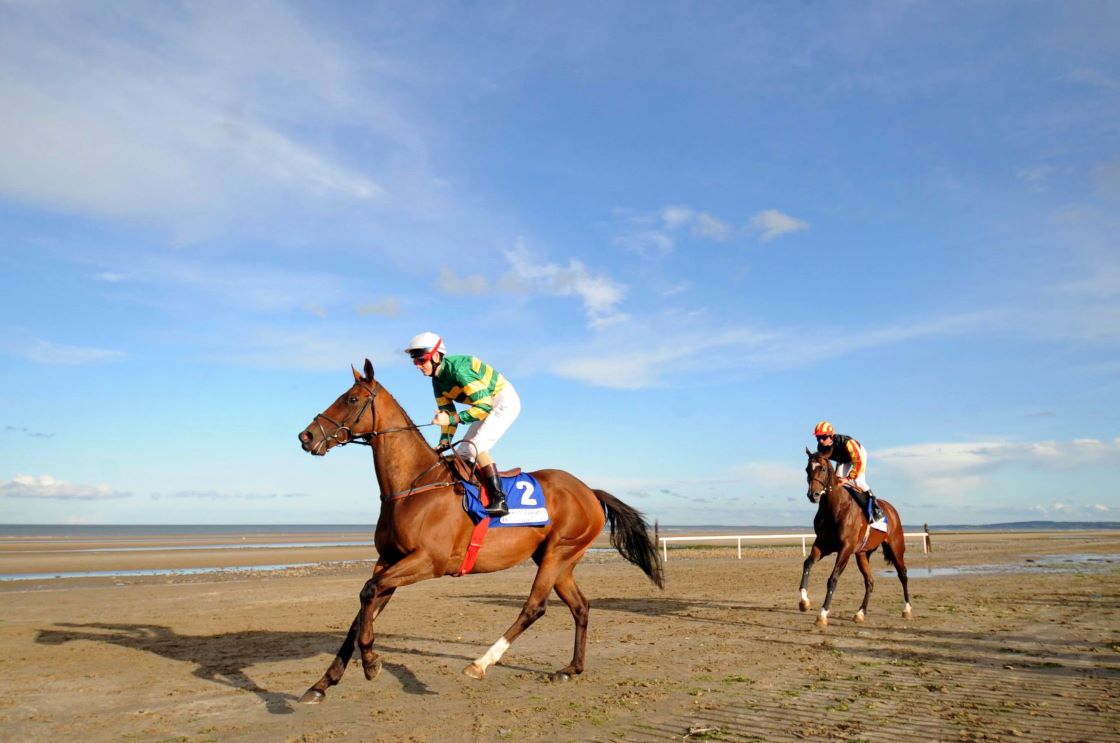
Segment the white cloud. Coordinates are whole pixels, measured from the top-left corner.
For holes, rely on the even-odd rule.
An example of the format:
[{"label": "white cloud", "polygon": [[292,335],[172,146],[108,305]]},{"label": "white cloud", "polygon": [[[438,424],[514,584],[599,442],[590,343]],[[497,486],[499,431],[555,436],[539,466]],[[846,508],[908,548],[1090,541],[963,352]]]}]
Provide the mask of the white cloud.
[{"label": "white cloud", "polygon": [[490,284],[484,275],[478,274],[461,277],[449,269],[442,268],[435,286],[442,292],[449,295],[473,295],[477,296],[487,294],[490,290]]},{"label": "white cloud", "polygon": [[50,475],[44,475],[37,477],[19,474],[12,480],[0,482],[0,496],[18,498],[38,499],[87,500],[100,500],[131,497],[129,493],[115,491],[105,484],[93,486],[70,483],[56,479]]},{"label": "white cloud", "polygon": [[398,315],[401,309],[400,302],[395,297],[390,297],[380,302],[360,305],[356,309],[358,316],[384,316],[389,317]]},{"label": "white cloud", "polygon": [[591,327],[602,327],[619,322],[626,318],[615,310],[625,295],[626,287],[616,282],[605,274],[593,274],[587,266],[577,259],[570,258],[567,266],[549,262],[541,262],[529,253],[519,241],[516,248],[506,252],[506,257],[513,269],[511,277],[514,283],[528,290],[555,296],[577,296],[582,302]]},{"label": "white cloud", "polygon": [[669,205],[654,212],[630,214],[619,209],[618,213],[622,218],[623,230],[615,239],[615,243],[627,249],[645,255],[664,255],[673,251],[682,233],[694,238],[722,242],[731,238],[733,230],[730,225],[712,214],[681,205]]},{"label": "white cloud", "polygon": [[[303,21],[279,6],[215,10],[205,5],[169,10],[162,6],[144,6],[124,16],[86,11],[82,6],[33,4],[23,8],[7,6],[0,38],[0,148],[0,194],[51,209],[115,218],[178,221],[200,214],[238,214],[250,199],[282,205],[295,196],[366,201],[382,195],[383,187],[307,134],[313,124],[355,117],[357,76],[351,72],[340,49],[316,37]],[[371,114],[370,131],[403,146],[404,127]],[[284,130],[296,106],[315,114],[297,135]]]},{"label": "white cloud", "polygon": [[218,501],[257,500],[265,500],[303,498],[310,497],[305,493],[259,493],[236,491],[183,491],[166,494],[152,494],[152,500],[160,500],[164,498],[191,500]]},{"label": "white cloud", "polygon": [[881,449],[869,452],[877,466],[900,475],[931,492],[959,499],[983,486],[991,473],[1002,467],[1027,465],[1051,469],[1068,470],[1113,459],[1120,455],[1120,437],[1108,443],[1093,439],[1077,439],[1069,442],[1043,441],[1021,443],[1001,440],[931,443]]},{"label": "white cloud", "polygon": [[662,386],[679,376],[697,369],[697,357],[704,356],[704,368],[714,372],[722,368],[787,369],[815,365],[873,348],[884,347],[928,337],[963,334],[981,328],[990,329],[997,315],[977,313],[909,322],[854,332],[837,328],[817,328],[810,332],[801,328],[781,328],[729,326],[724,319],[709,319],[697,314],[647,317],[627,323],[623,333],[602,333],[593,344],[550,352],[566,359],[558,364],[550,361],[547,366],[556,373],[598,386],[634,389]]},{"label": "white cloud", "polygon": [[116,362],[125,358],[125,354],[119,351],[52,343],[48,341],[41,340],[29,347],[15,349],[15,354],[36,362],[45,364],[68,365],[84,365]]},{"label": "white cloud", "polygon": [[750,223],[751,228],[761,233],[760,238],[763,242],[769,242],[779,237],[808,229],[810,224],[800,219],[796,218],[774,209],[767,209],[759,212],[752,216]]}]

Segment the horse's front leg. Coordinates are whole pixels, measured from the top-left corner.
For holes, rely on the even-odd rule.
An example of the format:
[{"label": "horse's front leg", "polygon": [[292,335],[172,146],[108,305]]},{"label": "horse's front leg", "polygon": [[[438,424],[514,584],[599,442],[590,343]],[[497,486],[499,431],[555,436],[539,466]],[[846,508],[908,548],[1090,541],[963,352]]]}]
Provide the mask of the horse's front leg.
[{"label": "horse's front leg", "polygon": [[[328,688],[339,683],[352,656],[359,627],[360,613],[354,619],[340,648],[324,675],[312,686],[306,691],[299,701],[306,704],[316,704],[322,701]],[[378,614],[388,602],[392,595],[393,591],[386,591],[377,597],[375,611]]]},{"label": "horse's front leg", "polygon": [[800,597],[799,608],[802,612],[806,612],[811,608],[811,604],[807,590],[811,568],[819,560],[822,555],[822,551],[815,541],[809,555],[803,563],[803,572],[800,587]]},{"label": "horse's front leg", "polygon": [[869,558],[867,552],[858,552],[856,556],[857,565],[863,575],[865,584],[865,593],[862,604],[859,610],[853,618],[854,622],[861,623],[865,620],[865,613],[868,607],[870,598],[874,588],[874,580],[871,568],[869,562]]},{"label": "horse's front leg", "polygon": [[361,607],[356,621],[357,625],[356,641],[367,680],[374,680],[381,671],[382,663],[377,653],[373,651],[374,634],[373,627],[374,621],[397,588],[437,576],[434,563],[429,553],[419,551],[411,553],[380,571],[375,570],[374,574],[366,583],[360,593]]},{"label": "horse's front leg", "polygon": [[850,548],[844,548],[839,553],[833,570],[827,582],[827,592],[819,615],[816,624],[821,627],[826,627],[828,623],[828,616],[834,592],[841,574],[845,568],[847,563],[851,556],[852,552]]}]

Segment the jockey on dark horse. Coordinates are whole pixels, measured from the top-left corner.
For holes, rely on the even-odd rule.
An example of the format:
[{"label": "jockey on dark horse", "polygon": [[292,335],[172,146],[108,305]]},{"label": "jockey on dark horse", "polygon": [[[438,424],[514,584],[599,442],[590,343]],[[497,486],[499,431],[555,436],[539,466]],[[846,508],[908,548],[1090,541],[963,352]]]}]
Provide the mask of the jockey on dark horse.
[{"label": "jockey on dark horse", "polygon": [[[458,423],[471,423],[470,428],[456,450],[462,457],[478,464],[480,476],[489,492],[490,504],[486,508],[487,514],[500,517],[509,513],[497,468],[489,452],[520,413],[520,400],[515,389],[500,373],[476,357],[464,355],[447,355],[441,337],[429,331],[413,337],[406,350],[421,373],[431,378],[438,408],[432,422],[441,426],[440,448],[449,448]],[[465,410],[456,413],[455,401],[470,406]]]},{"label": "jockey on dark horse", "polygon": [[860,507],[862,513],[867,515],[868,500],[871,499],[872,511],[871,527],[883,531],[887,530],[883,514],[866,480],[867,462],[867,454],[865,448],[854,438],[836,433],[832,424],[827,421],[821,421],[815,426],[814,434],[818,443],[817,452],[838,463],[837,472],[843,485],[848,486]]}]

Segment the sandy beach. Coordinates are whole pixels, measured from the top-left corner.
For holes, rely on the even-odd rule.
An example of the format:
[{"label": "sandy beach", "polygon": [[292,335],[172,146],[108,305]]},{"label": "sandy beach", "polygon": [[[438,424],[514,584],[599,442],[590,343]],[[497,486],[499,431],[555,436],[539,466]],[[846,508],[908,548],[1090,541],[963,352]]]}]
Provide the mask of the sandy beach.
[{"label": "sandy beach", "polygon": [[960,740],[1115,741],[1120,719],[1120,532],[933,534],[933,553],[923,556],[920,540],[907,542],[914,616],[904,621],[899,584],[876,554],[876,588],[865,624],[850,621],[862,597],[862,582],[854,565],[842,576],[828,629],[813,626],[832,558],[815,568],[810,588],[815,610],[804,614],[796,606],[802,559],[800,544],[746,547],[738,560],[735,545],[670,549],[663,592],[613,552],[590,553],[576,574],[592,605],[586,672],[570,683],[549,684],[544,676],[569,661],[572,639],[572,618],[558,599],[481,682],[460,673],[512,623],[533,579],[530,563],[493,575],[425,582],[399,590],[375,625],[385,673],[370,683],[355,662],[320,706],[297,705],[296,700],[325,670],[350,623],[374,554],[364,535],[265,535],[147,540],[10,539],[0,543],[0,574],[239,567],[236,571],[0,581],[0,737],[6,740],[166,741],[819,740],[857,741]]}]

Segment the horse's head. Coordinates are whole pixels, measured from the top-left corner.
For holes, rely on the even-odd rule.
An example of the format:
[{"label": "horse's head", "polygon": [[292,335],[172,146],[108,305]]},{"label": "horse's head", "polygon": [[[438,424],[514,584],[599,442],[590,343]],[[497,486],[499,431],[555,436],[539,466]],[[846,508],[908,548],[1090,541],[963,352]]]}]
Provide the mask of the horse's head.
[{"label": "horse's head", "polygon": [[827,457],[817,452],[812,452],[806,448],[808,459],[806,470],[808,488],[807,497],[811,502],[816,503],[830,490],[833,476],[833,469]]},{"label": "horse's head", "polygon": [[343,445],[374,434],[374,405],[380,386],[374,379],[373,365],[366,358],[363,375],[352,367],[355,383],[329,407],[314,418],[310,425],[299,434],[299,439],[304,450],[314,455],[323,455],[336,445]]}]

